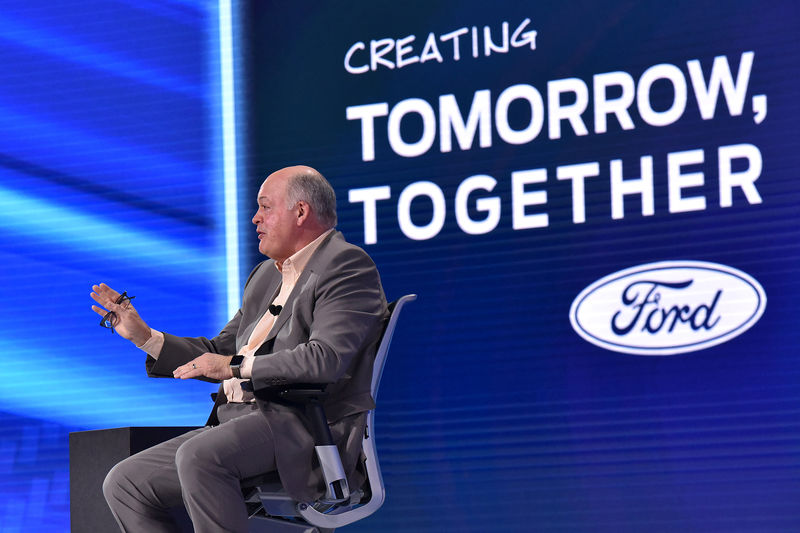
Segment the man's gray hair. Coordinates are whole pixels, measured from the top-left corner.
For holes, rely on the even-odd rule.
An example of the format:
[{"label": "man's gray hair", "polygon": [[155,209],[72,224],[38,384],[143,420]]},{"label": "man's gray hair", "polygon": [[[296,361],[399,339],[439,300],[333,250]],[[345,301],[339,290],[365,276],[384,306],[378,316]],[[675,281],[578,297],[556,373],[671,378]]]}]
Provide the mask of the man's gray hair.
[{"label": "man's gray hair", "polygon": [[329,182],[318,172],[312,169],[302,171],[291,178],[287,186],[287,200],[289,209],[293,208],[299,201],[303,201],[310,205],[318,220],[329,229],[337,225],[336,200],[335,192]]}]

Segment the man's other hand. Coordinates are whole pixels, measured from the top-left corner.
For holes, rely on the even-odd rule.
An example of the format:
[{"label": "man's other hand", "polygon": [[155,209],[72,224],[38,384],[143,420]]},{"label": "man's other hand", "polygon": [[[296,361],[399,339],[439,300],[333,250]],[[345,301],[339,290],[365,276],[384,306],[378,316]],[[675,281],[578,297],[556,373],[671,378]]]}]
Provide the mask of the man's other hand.
[{"label": "man's other hand", "polygon": [[129,299],[120,304],[115,303],[121,294],[103,283],[99,285],[93,285],[91,296],[99,305],[92,305],[92,310],[102,317],[110,311],[114,312],[116,316],[112,321],[114,330],[122,337],[132,342],[137,346],[144,344],[151,336],[150,328],[141,318]]},{"label": "man's other hand", "polygon": [[194,378],[202,376],[213,379],[222,380],[234,377],[230,366],[230,362],[233,356],[227,356],[211,353],[204,353],[188,363],[177,368],[173,372],[174,377],[180,379],[185,379]]}]

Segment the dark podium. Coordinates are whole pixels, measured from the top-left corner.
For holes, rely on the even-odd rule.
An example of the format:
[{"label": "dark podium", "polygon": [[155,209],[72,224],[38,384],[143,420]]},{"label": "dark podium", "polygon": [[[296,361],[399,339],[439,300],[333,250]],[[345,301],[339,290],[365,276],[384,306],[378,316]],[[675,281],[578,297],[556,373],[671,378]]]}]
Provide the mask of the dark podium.
[{"label": "dark podium", "polygon": [[[125,427],[112,429],[72,432],[69,437],[70,480],[70,512],[71,532],[76,533],[101,533],[118,531],[119,529],[106,503],[102,493],[103,480],[112,467],[124,458],[164,441],[197,428],[193,427]],[[186,531],[193,531],[184,510],[176,509],[176,518]]]}]

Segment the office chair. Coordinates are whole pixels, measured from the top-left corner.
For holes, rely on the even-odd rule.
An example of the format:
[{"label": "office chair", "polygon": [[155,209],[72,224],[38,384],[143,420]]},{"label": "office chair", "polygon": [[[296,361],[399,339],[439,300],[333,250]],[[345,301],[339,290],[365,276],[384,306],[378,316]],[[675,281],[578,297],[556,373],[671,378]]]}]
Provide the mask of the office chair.
[{"label": "office chair", "polygon": [[[276,472],[242,481],[242,485],[250,515],[250,532],[293,533],[331,533],[336,528],[347,525],[371,515],[384,503],[385,491],[376,452],[374,428],[374,409],[367,413],[365,433],[362,443],[362,450],[365,458],[366,480],[362,487],[352,491],[348,485],[338,450],[332,439],[321,401],[324,396],[324,386],[302,384],[288,386],[272,393],[279,399],[302,407],[310,421],[315,442],[315,449],[327,487],[326,494],[317,502],[296,502],[282,488]],[[408,294],[389,304],[390,315],[385,327],[375,358],[371,387],[372,397],[377,400],[378,389],[394,331],[402,309],[407,303],[416,299],[416,294]]]}]

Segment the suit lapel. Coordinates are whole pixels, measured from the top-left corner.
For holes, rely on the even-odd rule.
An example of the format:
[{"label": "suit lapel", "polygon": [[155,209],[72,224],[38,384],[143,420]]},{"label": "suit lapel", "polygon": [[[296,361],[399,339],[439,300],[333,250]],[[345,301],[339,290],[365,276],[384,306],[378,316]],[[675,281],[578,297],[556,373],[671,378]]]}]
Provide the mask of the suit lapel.
[{"label": "suit lapel", "polygon": [[[291,316],[294,305],[294,301],[299,295],[303,293],[306,286],[317,277],[315,271],[326,258],[325,250],[330,242],[335,238],[341,238],[341,233],[337,231],[333,231],[320,245],[309,260],[287,299],[287,300],[266,338],[264,344],[268,343],[274,339],[277,334]],[[277,291],[270,301],[271,302],[277,295]]]},{"label": "suit lapel", "polygon": [[270,297],[261,299],[253,320],[247,326],[242,333],[239,339],[239,350],[247,344],[255,327],[267,311],[268,307],[272,303],[279,293],[281,282],[281,277],[275,268],[273,263],[264,266],[273,269],[274,273],[269,272],[268,279],[264,281],[266,285],[264,289],[264,294],[270,294]]},{"label": "suit lapel", "polygon": [[307,267],[298,279],[281,311],[277,317],[264,342],[265,344],[271,341],[277,334],[291,316],[294,305],[294,300],[296,299],[297,295],[303,292],[303,288],[307,283],[311,274]]}]

